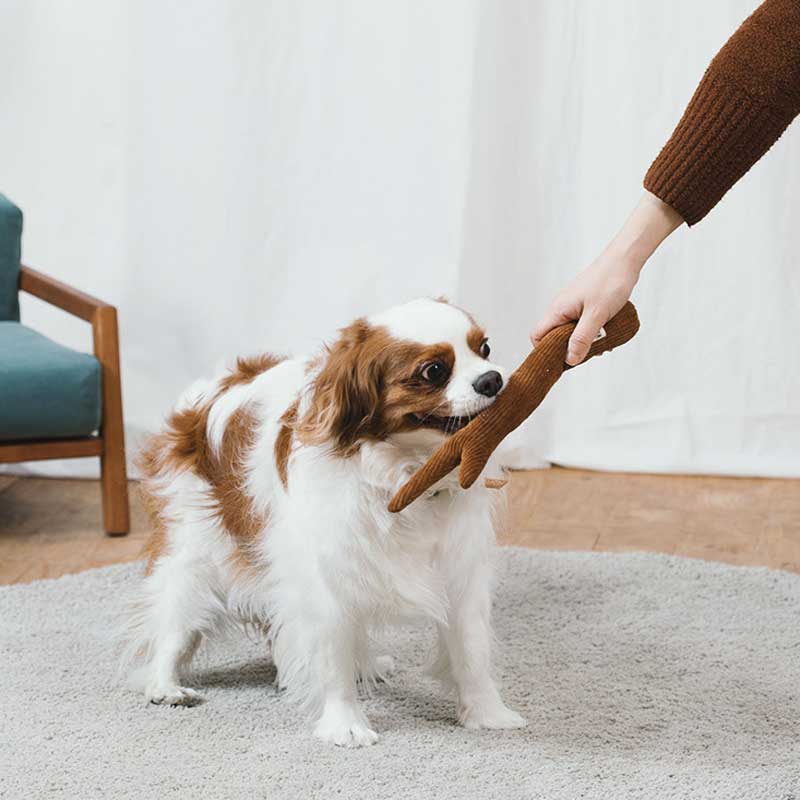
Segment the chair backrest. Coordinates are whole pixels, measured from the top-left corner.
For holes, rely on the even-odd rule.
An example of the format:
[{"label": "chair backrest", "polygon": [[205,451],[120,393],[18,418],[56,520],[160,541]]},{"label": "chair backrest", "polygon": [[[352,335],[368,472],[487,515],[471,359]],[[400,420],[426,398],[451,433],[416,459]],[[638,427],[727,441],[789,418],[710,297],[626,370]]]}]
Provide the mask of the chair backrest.
[{"label": "chair backrest", "polygon": [[0,193],[0,321],[19,321],[18,289],[21,251],[22,213],[9,199]]}]

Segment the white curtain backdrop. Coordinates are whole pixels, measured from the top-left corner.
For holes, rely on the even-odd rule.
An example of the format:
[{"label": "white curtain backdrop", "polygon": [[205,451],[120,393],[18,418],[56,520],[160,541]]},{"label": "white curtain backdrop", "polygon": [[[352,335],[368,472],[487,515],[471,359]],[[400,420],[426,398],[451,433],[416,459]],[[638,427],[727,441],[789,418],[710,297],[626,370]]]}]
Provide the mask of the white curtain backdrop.
[{"label": "white curtain backdrop", "polygon": [[[157,426],[183,386],[240,352],[305,352],[353,317],[420,295],[448,295],[473,310],[490,331],[494,352],[511,367],[527,354],[529,329],[560,286],[600,251],[636,201],[645,170],[668,136],[713,54],[757,3],[753,0],[469,0],[389,1],[140,0],[4,0],[0,14],[0,189],[25,210],[24,261],[116,304],[121,313],[124,395],[130,450],[141,433]],[[649,264],[635,293],[643,328],[631,345],[567,374],[532,420],[513,436],[506,450],[508,463],[527,466],[548,462],[616,470],[800,476],[800,122],[706,220],[676,233]],[[26,299],[23,320],[69,346],[90,349],[87,326]],[[77,472],[90,466],[68,462],[38,469]]]}]

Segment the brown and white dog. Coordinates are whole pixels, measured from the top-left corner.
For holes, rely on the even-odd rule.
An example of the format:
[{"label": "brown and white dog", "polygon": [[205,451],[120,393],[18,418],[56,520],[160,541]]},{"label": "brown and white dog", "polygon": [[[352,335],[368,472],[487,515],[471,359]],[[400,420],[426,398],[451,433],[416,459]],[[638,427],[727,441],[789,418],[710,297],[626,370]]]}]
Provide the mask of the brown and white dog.
[{"label": "brown and white dog", "polygon": [[182,682],[198,643],[229,623],[254,624],[268,636],[280,684],[307,706],[315,721],[315,735],[340,745],[362,746],[378,740],[358,702],[357,681],[384,677],[392,666],[391,656],[376,654],[374,638],[386,623],[411,617],[432,619],[438,628],[439,652],[433,671],[457,691],[458,720],[468,728],[506,728],[524,726],[524,719],[504,705],[491,674],[490,581],[494,540],[491,518],[492,494],[479,483],[465,493],[452,475],[399,515],[387,512],[388,499],[447,436],[490,405],[504,384],[504,370],[491,362],[486,336],[469,315],[444,301],[420,299],[350,324],[321,355],[300,361],[264,356],[239,362],[235,369],[217,380],[190,388],[162,431],[148,442],[142,458],[144,496],[153,521],[146,574],[128,628],[129,654],[138,654],[146,698],[155,703],[192,705],[200,696]]}]

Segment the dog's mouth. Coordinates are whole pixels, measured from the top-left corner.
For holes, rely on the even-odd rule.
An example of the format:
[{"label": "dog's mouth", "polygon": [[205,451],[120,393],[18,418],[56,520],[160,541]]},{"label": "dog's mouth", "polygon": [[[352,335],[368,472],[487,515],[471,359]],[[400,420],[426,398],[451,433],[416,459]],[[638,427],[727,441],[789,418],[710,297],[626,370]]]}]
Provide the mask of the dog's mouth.
[{"label": "dog's mouth", "polygon": [[446,435],[450,435],[462,429],[481,412],[476,412],[475,414],[464,416],[437,416],[432,414],[418,413],[409,414],[410,419],[417,427],[438,430]]}]

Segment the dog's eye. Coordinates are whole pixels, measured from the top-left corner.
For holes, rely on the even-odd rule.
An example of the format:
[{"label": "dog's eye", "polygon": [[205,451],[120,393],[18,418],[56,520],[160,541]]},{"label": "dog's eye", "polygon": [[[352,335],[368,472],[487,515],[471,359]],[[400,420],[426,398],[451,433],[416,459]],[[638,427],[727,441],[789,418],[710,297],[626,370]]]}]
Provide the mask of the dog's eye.
[{"label": "dog's eye", "polygon": [[488,339],[484,339],[479,348],[479,353],[482,358],[486,359],[490,356],[491,350],[490,345],[489,347]]},{"label": "dog's eye", "polygon": [[425,365],[420,372],[421,377],[427,382],[435,384],[441,383],[447,377],[448,371],[447,366],[440,361],[435,361]]}]

